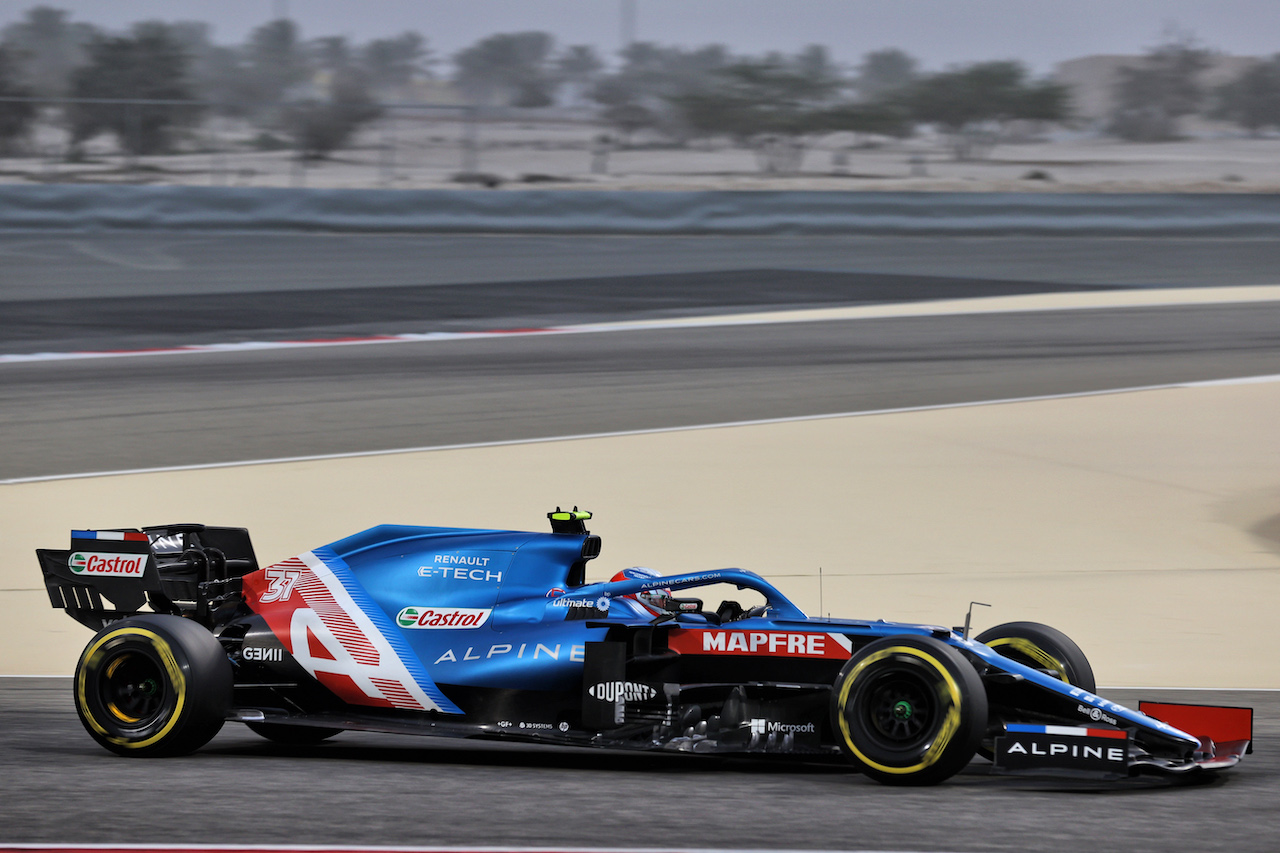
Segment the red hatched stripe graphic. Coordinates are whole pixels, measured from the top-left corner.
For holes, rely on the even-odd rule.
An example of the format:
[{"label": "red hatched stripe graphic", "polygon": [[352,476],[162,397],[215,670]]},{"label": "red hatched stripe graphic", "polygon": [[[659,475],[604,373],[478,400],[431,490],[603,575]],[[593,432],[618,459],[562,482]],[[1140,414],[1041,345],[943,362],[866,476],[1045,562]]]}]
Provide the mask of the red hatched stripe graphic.
[{"label": "red hatched stripe graphic", "polygon": [[[254,608],[265,616],[274,633],[284,639],[290,638],[293,612],[300,607],[307,607],[313,611],[327,630],[357,662],[368,665],[378,665],[380,656],[374,646],[339,604],[325,584],[315,575],[301,558],[293,557],[270,566],[263,571],[246,577],[244,583]],[[272,595],[270,584],[271,576],[291,572],[297,572],[292,588],[278,596]],[[283,606],[263,607],[264,602]]]},{"label": "red hatched stripe graphic", "polygon": [[245,602],[265,619],[268,626],[293,657],[315,680],[351,704],[419,710],[442,710],[436,699],[426,694],[367,613],[363,613],[327,565],[313,551],[267,567],[244,577]]},{"label": "red hatched stripe graphic", "polygon": [[387,698],[394,707],[405,708],[416,708],[417,704],[408,690],[399,682],[386,678],[372,677],[371,680]]},{"label": "red hatched stripe graphic", "polygon": [[324,583],[308,570],[301,578],[298,584],[298,590],[306,604],[317,614],[324,625],[358,663],[377,666],[380,656],[373,645],[339,604]]}]

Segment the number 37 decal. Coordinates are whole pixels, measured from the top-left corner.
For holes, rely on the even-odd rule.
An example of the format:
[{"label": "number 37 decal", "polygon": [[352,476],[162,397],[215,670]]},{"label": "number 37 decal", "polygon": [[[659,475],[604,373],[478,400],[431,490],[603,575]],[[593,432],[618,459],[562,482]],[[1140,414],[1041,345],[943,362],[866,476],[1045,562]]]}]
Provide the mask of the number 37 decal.
[{"label": "number 37 decal", "polygon": [[272,567],[264,570],[269,583],[267,590],[263,592],[259,600],[264,603],[269,603],[289,600],[301,575],[300,570]]}]

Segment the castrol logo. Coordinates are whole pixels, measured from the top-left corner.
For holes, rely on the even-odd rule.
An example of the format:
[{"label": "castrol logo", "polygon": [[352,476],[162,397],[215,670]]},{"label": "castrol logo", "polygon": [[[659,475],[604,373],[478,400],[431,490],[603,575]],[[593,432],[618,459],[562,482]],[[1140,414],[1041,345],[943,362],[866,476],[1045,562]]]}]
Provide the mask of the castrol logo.
[{"label": "castrol logo", "polygon": [[397,615],[397,623],[400,627],[408,629],[464,629],[481,627],[487,620],[492,610],[479,608],[443,608],[419,606],[403,608]]},{"label": "castrol logo", "polygon": [[141,577],[145,569],[147,554],[119,554],[80,552],[72,552],[67,563],[74,574],[96,576],[127,577]]}]

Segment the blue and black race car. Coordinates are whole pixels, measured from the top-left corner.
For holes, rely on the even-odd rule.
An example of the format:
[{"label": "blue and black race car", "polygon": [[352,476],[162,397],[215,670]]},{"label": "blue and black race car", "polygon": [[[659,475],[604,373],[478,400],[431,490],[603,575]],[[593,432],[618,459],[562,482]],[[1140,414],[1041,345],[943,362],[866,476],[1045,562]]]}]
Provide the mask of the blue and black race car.
[{"label": "blue and black race car", "polygon": [[[1235,765],[1252,741],[1251,709],[1144,703],[1137,712],[1096,695],[1092,669],[1078,646],[1058,630],[1028,621],[1004,624],[970,638],[968,628],[809,617],[763,578],[747,570],[725,569],[664,577],[645,569],[623,570],[608,583],[587,583],[586,566],[601,551],[601,540],[585,528],[589,512],[550,512],[551,533],[381,525],[269,566],[259,567],[246,529],[189,524],[106,531],[72,531],[70,549],[37,551],[52,604],[98,632],[81,655],[75,674],[75,706],[91,737],[120,755],[173,755],[200,749],[230,719],[276,742],[315,743],[348,729],[566,745],[755,755],[844,756],[870,777],[889,784],[932,784],[946,779],[983,754],[996,772],[1119,778],[1150,772],[1190,777]],[[734,596],[710,607],[691,593],[716,588]]]}]

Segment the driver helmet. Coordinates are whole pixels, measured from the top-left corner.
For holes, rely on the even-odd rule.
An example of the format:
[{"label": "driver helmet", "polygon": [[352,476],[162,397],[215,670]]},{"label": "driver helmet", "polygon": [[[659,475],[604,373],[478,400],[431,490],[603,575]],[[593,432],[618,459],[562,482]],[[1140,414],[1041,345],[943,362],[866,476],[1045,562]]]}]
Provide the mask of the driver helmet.
[{"label": "driver helmet", "polygon": [[[671,590],[667,588],[657,588],[619,597],[622,600],[628,600],[636,602],[648,615],[659,615],[668,612],[666,605],[672,597]],[[631,567],[618,572],[612,577],[610,582],[615,582],[627,580],[645,580],[661,578],[661,574],[647,567]]]}]

